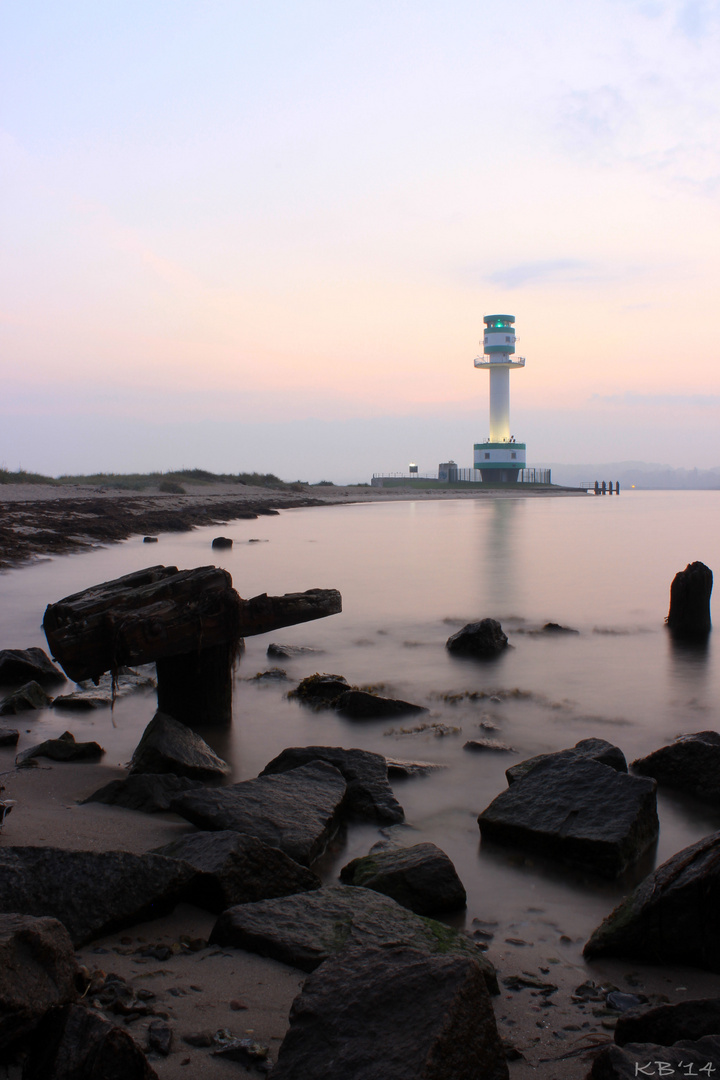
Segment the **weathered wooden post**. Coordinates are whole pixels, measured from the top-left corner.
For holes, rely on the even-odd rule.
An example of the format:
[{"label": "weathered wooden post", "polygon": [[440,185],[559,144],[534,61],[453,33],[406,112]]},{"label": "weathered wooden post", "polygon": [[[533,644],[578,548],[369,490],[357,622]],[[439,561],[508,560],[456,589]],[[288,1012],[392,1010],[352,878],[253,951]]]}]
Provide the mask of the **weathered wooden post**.
[{"label": "weathered wooden post", "polygon": [[711,630],[710,600],[713,582],[712,570],[697,560],[675,575],[670,588],[670,607],[666,623],[675,638],[683,640],[704,640]]},{"label": "weathered wooden post", "polygon": [[340,594],[335,590],[314,590],[277,597],[264,594],[245,601],[235,592],[229,572],[212,566],[180,571],[175,567],[155,566],[84,590],[47,607],[43,623],[50,650],[72,680],[96,680],[106,671],[116,673],[121,667],[156,662],[159,708],[178,720],[191,725],[230,722],[232,700],[232,667],[243,638],[286,626],[335,614],[343,609]]}]

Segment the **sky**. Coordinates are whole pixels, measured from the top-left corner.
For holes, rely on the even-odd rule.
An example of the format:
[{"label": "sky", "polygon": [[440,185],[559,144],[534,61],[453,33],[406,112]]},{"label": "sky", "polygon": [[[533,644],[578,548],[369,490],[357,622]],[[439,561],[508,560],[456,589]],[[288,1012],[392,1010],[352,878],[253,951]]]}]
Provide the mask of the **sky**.
[{"label": "sky", "polygon": [[525,368],[511,372],[512,433],[528,445],[528,463],[641,460],[704,468],[720,465],[720,212],[720,2],[716,0],[362,0],[2,0],[0,10],[0,465],[48,473],[203,468],[226,472],[272,471],[286,479],[367,481],[373,472],[434,471],[444,459],[471,466],[472,444],[488,436],[488,375],[473,368],[486,313],[513,313]]}]

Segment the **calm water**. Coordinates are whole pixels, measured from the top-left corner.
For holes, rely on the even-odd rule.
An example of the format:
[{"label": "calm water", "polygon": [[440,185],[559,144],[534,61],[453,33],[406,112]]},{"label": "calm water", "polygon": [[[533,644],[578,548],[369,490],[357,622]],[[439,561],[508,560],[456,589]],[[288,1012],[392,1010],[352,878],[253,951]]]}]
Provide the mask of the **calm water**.
[{"label": "calm water", "polygon": [[[237,671],[233,729],[204,733],[242,780],[256,775],[268,760],[286,746],[309,744],[353,746],[446,765],[429,777],[398,782],[394,789],[414,830],[408,843],[430,838],[451,855],[469,892],[468,914],[522,928],[529,907],[550,910],[566,931],[584,938],[618,898],[622,888],[514,853],[480,846],[476,815],[505,787],[504,768],[532,754],[574,745],[580,739],[596,735],[620,745],[630,761],[683,732],[719,727],[720,673],[718,631],[704,653],[673,649],[663,625],[673,574],[695,559],[720,568],[720,493],[629,492],[613,497],[381,503],[283,511],[279,517],[235,522],[220,530],[236,540],[231,553],[210,551],[217,526],[182,535],[165,535],[151,548],[137,538],[110,548],[54,559],[0,575],[0,647],[46,646],[40,624],[45,605],[82,588],[156,562],[187,567],[216,563],[228,569],[241,596],[328,587],[342,590],[343,614],[250,640]],[[319,670],[344,675],[350,683],[383,685],[386,692],[429,707],[430,715],[399,721],[349,722],[330,712],[314,713],[287,699],[288,683],[252,683],[249,677],[274,665],[264,654],[270,640],[316,647],[324,653],[282,663],[292,681]],[[96,737],[108,749],[108,762],[126,762],[155,707],[152,694],[118,702],[113,713],[44,715],[25,743],[69,727],[77,737]],[[657,862],[720,826],[720,813],[675,796],[659,795],[661,831]],[[450,657],[443,643],[461,624],[488,616],[500,619],[514,647],[489,665]],[[379,838],[377,829],[353,826],[345,842],[328,854],[323,867],[329,877]],[[462,749],[465,741],[487,734],[515,747],[516,755],[474,754]],[[423,721],[460,728],[455,734],[392,734]],[[463,700],[451,705],[443,697],[466,691],[499,692],[501,702]],[[575,627],[580,635],[541,636],[531,633],[548,620]]]}]

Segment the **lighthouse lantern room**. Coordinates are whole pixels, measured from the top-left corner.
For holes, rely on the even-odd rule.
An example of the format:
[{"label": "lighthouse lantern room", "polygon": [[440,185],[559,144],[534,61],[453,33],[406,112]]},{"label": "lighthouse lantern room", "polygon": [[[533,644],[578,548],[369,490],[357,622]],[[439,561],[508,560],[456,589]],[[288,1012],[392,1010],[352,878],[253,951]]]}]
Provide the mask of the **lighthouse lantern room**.
[{"label": "lighthouse lantern room", "polygon": [[509,374],[511,369],[525,367],[525,358],[515,356],[515,319],[513,315],[485,315],[484,322],[483,355],[475,359],[474,367],[489,370],[490,379],[489,396],[489,415],[490,429],[487,441],[474,445],[474,468],[481,471],[483,482],[509,482],[517,480],[521,470],[526,467],[526,445],[515,441],[510,429],[509,408]]}]

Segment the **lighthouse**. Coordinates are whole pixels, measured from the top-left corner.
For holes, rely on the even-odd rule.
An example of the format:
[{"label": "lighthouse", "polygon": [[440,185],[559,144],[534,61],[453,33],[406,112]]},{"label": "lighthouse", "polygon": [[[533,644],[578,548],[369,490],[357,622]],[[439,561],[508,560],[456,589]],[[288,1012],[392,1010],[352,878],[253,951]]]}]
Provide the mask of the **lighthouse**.
[{"label": "lighthouse", "polygon": [[516,482],[520,473],[526,466],[526,445],[515,441],[510,429],[509,408],[509,375],[511,369],[525,367],[525,358],[515,356],[515,316],[501,314],[484,316],[483,354],[474,360],[474,367],[488,370],[490,378],[489,397],[489,435],[486,442],[474,444],[474,468],[481,471],[483,482]]}]

